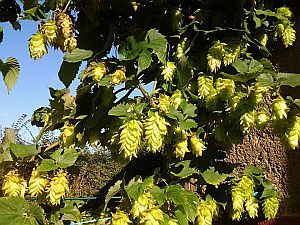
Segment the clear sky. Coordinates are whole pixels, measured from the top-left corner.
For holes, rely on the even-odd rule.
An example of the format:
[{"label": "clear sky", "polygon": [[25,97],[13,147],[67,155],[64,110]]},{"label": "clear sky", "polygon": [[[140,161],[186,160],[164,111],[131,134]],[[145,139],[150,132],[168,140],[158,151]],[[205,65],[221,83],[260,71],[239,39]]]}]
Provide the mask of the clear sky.
[{"label": "clear sky", "polygon": [[[34,110],[42,106],[47,106],[49,103],[49,94],[48,87],[51,87],[59,89],[65,87],[59,80],[57,75],[62,61],[62,53],[59,51],[55,51],[49,47],[48,51],[48,55],[46,55],[40,60],[36,60],[30,59],[28,48],[28,41],[32,35],[37,31],[37,23],[30,21],[21,21],[22,27],[22,31],[14,31],[9,23],[2,23],[1,25],[4,29],[4,38],[2,43],[0,43],[0,58],[4,61],[11,56],[16,58],[20,61],[21,69],[19,79],[9,95],[8,95],[6,87],[2,79],[0,82],[0,125],[2,128],[11,126],[19,117],[21,114],[25,113],[30,118]],[[72,86],[74,91],[74,86],[79,84],[77,80]]]}]

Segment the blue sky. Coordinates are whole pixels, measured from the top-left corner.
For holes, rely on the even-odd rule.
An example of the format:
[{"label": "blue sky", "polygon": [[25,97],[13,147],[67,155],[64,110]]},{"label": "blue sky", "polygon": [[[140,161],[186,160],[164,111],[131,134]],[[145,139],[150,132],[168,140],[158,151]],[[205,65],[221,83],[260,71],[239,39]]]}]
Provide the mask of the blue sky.
[{"label": "blue sky", "polygon": [[[33,111],[39,107],[49,105],[49,94],[48,87],[53,87],[58,89],[64,87],[62,83],[59,80],[57,75],[62,61],[62,53],[49,48],[48,51],[49,53],[40,60],[36,60],[30,59],[28,48],[28,40],[30,39],[31,35],[35,33],[37,29],[37,23],[30,21],[22,21],[22,31],[14,31],[9,23],[0,24],[4,29],[4,38],[2,43],[0,43],[0,58],[4,61],[11,56],[16,58],[20,61],[21,69],[19,79],[9,95],[2,79],[0,82],[0,123],[1,127],[8,127],[17,120],[22,113],[25,113],[30,118]],[[70,88],[74,90],[74,87],[78,81]]]}]

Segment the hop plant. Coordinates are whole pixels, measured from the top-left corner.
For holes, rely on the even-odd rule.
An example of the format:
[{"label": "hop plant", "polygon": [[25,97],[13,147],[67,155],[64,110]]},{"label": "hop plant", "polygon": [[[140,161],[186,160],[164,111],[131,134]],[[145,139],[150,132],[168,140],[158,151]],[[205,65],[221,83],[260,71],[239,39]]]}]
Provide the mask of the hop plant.
[{"label": "hop plant", "polygon": [[67,175],[63,170],[59,170],[56,174],[51,180],[47,189],[48,194],[47,197],[52,205],[59,205],[62,198],[63,199],[64,198],[67,192],[69,192],[69,188],[68,184]]},{"label": "hop plant", "polygon": [[182,92],[180,90],[176,90],[176,92],[175,90],[171,97],[171,105],[173,105],[177,110],[179,106],[183,100]]},{"label": "hop plant", "polygon": [[258,105],[260,103],[263,101],[265,93],[267,93],[268,90],[270,90],[270,87],[266,86],[263,87],[261,86],[257,83],[253,88],[251,94],[252,95],[251,98],[253,95],[254,104]]},{"label": "hop plant", "polygon": [[3,184],[2,185],[2,189],[4,193],[4,196],[10,197],[15,196],[19,196],[24,197],[26,190],[27,186],[27,182],[22,178],[21,178],[16,170],[11,170],[5,175]]},{"label": "hop plant", "polygon": [[41,32],[44,36],[47,42],[53,45],[56,42],[58,34],[58,29],[54,21],[52,20],[48,20],[47,22],[42,25],[40,30]]},{"label": "hop plant", "polygon": [[206,99],[211,93],[214,89],[213,82],[213,78],[212,76],[204,75],[200,75],[198,78],[198,96],[201,98]]},{"label": "hop plant", "polygon": [[121,144],[120,151],[124,156],[127,159],[131,160],[133,156],[134,157],[137,157],[137,154],[141,145],[142,138],[143,132],[143,124],[139,120],[133,119],[121,126],[120,140],[119,143]]},{"label": "hop plant", "polygon": [[253,111],[245,113],[241,116],[240,121],[240,127],[243,133],[246,133],[251,127],[255,125],[255,121],[256,111],[253,110]]},{"label": "hop plant", "polygon": [[112,74],[111,75],[111,84],[114,85],[118,85],[122,83],[126,80],[126,76],[125,74],[126,70],[125,67],[121,67],[123,68],[118,69]]},{"label": "hop plant", "polygon": [[278,96],[273,102],[273,107],[274,119],[280,120],[286,118],[287,118],[287,113],[289,109],[287,105],[285,100],[280,96]]},{"label": "hop plant", "polygon": [[37,32],[39,33],[34,34],[30,39],[29,43],[29,47],[30,57],[34,59],[40,59],[43,55],[47,53],[47,50],[45,36],[41,33]]},{"label": "hop plant", "polygon": [[160,111],[160,112],[167,113],[169,112],[170,106],[171,104],[170,97],[166,95],[163,94],[159,96],[158,103],[158,107]]},{"label": "hop plant", "polygon": [[165,65],[162,67],[160,68],[163,69],[162,74],[164,76],[164,80],[167,81],[172,81],[174,74],[176,70],[176,67],[174,62],[167,62],[166,65]]},{"label": "hop plant", "polygon": [[223,55],[224,57],[225,52],[224,47],[227,45],[224,43],[220,43],[220,41],[216,41],[209,50],[207,55],[208,67],[211,72],[217,72],[217,70],[221,67],[222,61]]},{"label": "hop plant", "polygon": [[268,197],[267,199],[266,197],[263,203],[263,212],[265,216],[268,220],[273,219],[276,217],[279,207],[279,202],[277,197]]},{"label": "hop plant", "polygon": [[153,115],[146,119],[145,126],[145,136],[147,148],[147,150],[154,153],[160,150],[163,145],[164,137],[167,133],[167,127],[168,123],[165,121],[164,117],[160,116],[158,112],[155,112]]},{"label": "hop plant", "polygon": [[282,40],[286,48],[290,46],[292,46],[296,39],[296,32],[292,27],[291,25],[285,25],[281,23],[279,23],[278,25],[277,23],[275,37],[279,36]]},{"label": "hop plant", "polygon": [[100,63],[96,65],[92,72],[92,79],[97,83],[101,80],[106,73],[107,71],[106,67],[104,63]]},{"label": "hop plant", "polygon": [[164,220],[164,215],[162,210],[158,208],[153,208],[151,209],[150,209],[145,212],[144,212],[143,216],[141,220],[141,223],[145,225],[161,225]]},{"label": "hop plant", "polygon": [[240,52],[241,48],[239,44],[237,45],[229,45],[225,46],[225,50],[223,59],[223,63],[225,66],[229,66],[230,65],[236,61],[240,55]]},{"label": "hop plant", "polygon": [[288,18],[288,19],[292,17],[292,13],[290,9],[288,7],[284,6],[282,7],[281,7],[276,10],[277,14],[279,14],[281,17]]},{"label": "hop plant", "polygon": [[189,139],[185,138],[181,140],[176,143],[175,153],[176,157],[181,159],[182,160],[187,152],[190,152],[188,148],[188,140]]},{"label": "hop plant", "polygon": [[117,210],[116,212],[112,214],[112,219],[111,224],[114,225],[129,225],[131,222],[128,215],[123,211],[121,210]]},{"label": "hop plant", "polygon": [[75,129],[74,125],[66,123],[65,123],[63,127],[61,128],[61,132],[60,137],[62,146],[69,148],[73,146],[75,141]]},{"label": "hop plant", "polygon": [[218,216],[218,208],[215,200],[213,198],[212,200],[208,200],[204,201],[205,200],[200,200],[200,203],[198,204],[197,211],[197,219],[196,224],[201,225],[212,225],[213,218]]},{"label": "hop plant", "polygon": [[29,193],[32,197],[37,196],[43,193],[45,190],[48,183],[48,181],[45,173],[41,173],[35,170],[33,170],[29,181]]},{"label": "hop plant", "polygon": [[60,32],[65,39],[72,37],[73,33],[73,23],[71,17],[67,14],[63,12],[59,12],[56,16],[55,21],[56,19],[56,25],[59,27],[60,31]]},{"label": "hop plant", "polygon": [[229,79],[218,78],[215,82],[215,87],[218,93],[218,94],[222,99],[227,100],[228,100],[234,95],[235,91],[235,82],[233,80]]},{"label": "hop plant", "polygon": [[190,138],[190,143],[191,149],[193,154],[199,157],[200,156],[202,156],[202,152],[206,149],[204,141],[199,138],[195,135],[192,135]]},{"label": "hop plant", "polygon": [[296,115],[288,128],[286,133],[285,134],[285,135],[287,142],[292,149],[294,149],[298,147],[299,145],[300,127],[300,117],[297,116]]}]

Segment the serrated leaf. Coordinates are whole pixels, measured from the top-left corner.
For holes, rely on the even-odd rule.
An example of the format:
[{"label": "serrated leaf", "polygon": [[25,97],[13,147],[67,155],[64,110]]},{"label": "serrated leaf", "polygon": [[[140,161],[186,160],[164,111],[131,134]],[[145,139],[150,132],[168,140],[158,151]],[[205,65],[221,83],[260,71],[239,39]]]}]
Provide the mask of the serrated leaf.
[{"label": "serrated leaf", "polygon": [[191,70],[191,69],[186,58],[182,57],[178,64],[177,65],[176,71],[175,73],[175,77],[178,83],[178,88],[179,90],[183,90],[190,82],[193,76],[193,70]]},{"label": "serrated leaf", "polygon": [[260,198],[275,197],[279,196],[278,195],[278,194],[274,188],[271,182],[267,181],[263,183],[264,189],[262,194]]},{"label": "serrated leaf", "polygon": [[120,56],[120,60],[132,60],[139,56],[139,55],[143,49],[143,47],[145,44],[145,42],[143,41],[137,41],[135,37],[131,36],[129,37],[128,37],[125,43],[121,44],[121,45],[118,50],[119,56]]},{"label": "serrated leaf", "polygon": [[59,168],[66,168],[72,166],[76,161],[80,153],[78,152],[74,149],[68,149],[64,150],[63,154],[59,157],[57,161]]},{"label": "serrated leaf", "polygon": [[152,60],[151,53],[147,50],[143,50],[140,54],[138,60],[138,70],[137,74],[138,74],[149,67],[151,64]]},{"label": "serrated leaf", "polygon": [[106,208],[109,202],[112,198],[113,197],[118,193],[121,191],[121,186],[122,180],[118,180],[114,185],[110,187],[105,197],[105,205],[104,209]]},{"label": "serrated leaf", "polygon": [[3,76],[4,81],[7,87],[8,92],[9,94],[12,88],[15,84],[19,76],[20,69],[20,65],[17,59],[12,57],[10,57],[5,61],[7,62],[2,62],[0,59],[0,70]]},{"label": "serrated leaf", "polygon": [[244,172],[245,173],[247,173],[253,175],[259,175],[263,173],[264,171],[262,168],[249,165],[245,167]]},{"label": "serrated leaf", "polygon": [[198,173],[198,171],[194,168],[192,168],[190,164],[191,164],[191,160],[184,160],[186,161],[182,161],[174,165],[174,169],[172,168],[171,174],[174,176],[182,178],[186,178],[196,173],[197,175]]},{"label": "serrated leaf", "polygon": [[80,62],[89,58],[92,57],[93,53],[91,50],[88,50],[76,48],[71,52],[65,54],[64,57],[64,61],[71,63],[73,63]]},{"label": "serrated leaf", "polygon": [[263,73],[264,74],[260,74],[257,78],[257,81],[259,85],[259,86],[264,87],[270,86],[274,85],[274,80],[272,75],[271,74]]},{"label": "serrated leaf", "polygon": [[81,214],[77,206],[75,206],[73,200],[72,202],[68,201],[65,201],[65,206],[58,211],[63,215],[61,219],[61,220],[76,221],[80,221],[81,217]]},{"label": "serrated leaf", "polygon": [[159,206],[162,206],[165,202],[165,195],[163,190],[156,186],[154,186],[154,187],[150,189],[150,191],[151,195],[156,202],[157,202]]},{"label": "serrated leaf", "polygon": [[278,79],[282,79],[281,85],[285,85],[289,86],[294,87],[300,86],[300,74],[288,73],[278,73]]},{"label": "serrated leaf", "polygon": [[120,104],[114,107],[110,110],[109,109],[108,115],[113,116],[119,117],[122,116],[128,116],[130,115],[129,108],[129,104],[128,104],[122,103],[124,104]]},{"label": "serrated leaf", "polygon": [[5,197],[1,198],[0,199],[0,224],[11,225],[35,225],[44,224],[44,213],[42,208],[37,205],[27,202],[24,198],[18,197],[3,198]]},{"label": "serrated leaf", "polygon": [[215,171],[215,167],[209,167],[209,169],[208,169],[202,173],[201,174],[201,175],[205,181],[206,182],[209,184],[217,186],[223,182],[225,181],[228,176],[228,174],[221,174],[217,171]]},{"label": "serrated leaf", "polygon": [[232,66],[236,69],[238,73],[243,74],[255,74],[263,71],[264,68],[262,64],[256,60],[252,59],[252,60],[245,59],[247,60],[238,59],[237,61],[232,64]]},{"label": "serrated leaf", "polygon": [[156,54],[159,60],[163,63],[167,62],[166,61],[167,43],[168,45],[167,39],[160,33],[156,30],[154,29],[152,29],[147,32],[146,39],[148,42],[147,48],[151,48]]},{"label": "serrated leaf", "polygon": [[178,210],[175,211],[175,216],[178,221],[180,225],[187,225],[189,224],[187,216],[182,211],[178,209]]},{"label": "serrated leaf", "polygon": [[36,148],[36,146],[34,145],[24,145],[12,143],[10,143],[9,146],[14,155],[18,157],[23,158],[25,157],[37,155],[39,152]]},{"label": "serrated leaf", "polygon": [[182,108],[183,114],[187,115],[191,117],[195,117],[198,115],[194,112],[198,109],[197,108],[195,105],[185,102],[187,101],[182,101],[180,105],[181,110]]},{"label": "serrated leaf", "polygon": [[184,130],[188,130],[193,128],[197,128],[198,125],[196,121],[192,119],[188,119],[184,121],[179,122],[181,123],[179,124],[181,129]]},{"label": "serrated leaf", "polygon": [[180,121],[183,121],[184,117],[182,113],[175,108],[174,106],[170,106],[169,114],[168,112],[166,115],[166,116],[172,119]]},{"label": "serrated leaf", "polygon": [[41,163],[37,168],[37,171],[41,172],[45,172],[55,170],[59,168],[58,166],[53,159],[43,159]]},{"label": "serrated leaf", "polygon": [[60,80],[65,86],[65,87],[69,87],[72,82],[75,78],[79,70],[79,68],[81,64],[80,62],[74,63],[69,63],[64,61],[61,65],[58,75]]}]

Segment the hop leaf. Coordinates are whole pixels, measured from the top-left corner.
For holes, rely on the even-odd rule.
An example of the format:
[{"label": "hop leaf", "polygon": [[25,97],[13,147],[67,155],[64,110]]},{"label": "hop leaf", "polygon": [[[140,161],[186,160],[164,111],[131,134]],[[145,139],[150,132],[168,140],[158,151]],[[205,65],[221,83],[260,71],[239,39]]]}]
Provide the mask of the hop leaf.
[{"label": "hop leaf", "polygon": [[68,184],[67,175],[63,170],[61,170],[56,173],[56,174],[51,180],[51,181],[47,190],[48,194],[47,197],[52,205],[59,205],[61,200],[62,199],[64,198],[67,192],[69,192],[69,188]]},{"label": "hop leaf", "polygon": [[40,59],[43,55],[47,53],[46,41],[44,35],[38,32],[39,33],[34,34],[30,39],[29,43],[29,47],[30,57],[34,59]]},{"label": "hop leaf", "polygon": [[276,217],[279,207],[279,203],[277,197],[269,197],[265,199],[263,203],[263,212],[265,216],[268,220],[273,219]]},{"label": "hop leaf", "polygon": [[37,196],[43,193],[44,192],[46,187],[48,183],[48,181],[46,177],[46,174],[38,172],[39,171],[33,170],[29,181],[29,193],[32,197]]},{"label": "hop leaf", "polygon": [[120,139],[119,143],[121,144],[120,152],[123,153],[123,154],[125,158],[131,160],[132,157],[137,157],[137,154],[141,144],[143,132],[143,125],[140,121],[133,119],[126,123],[122,126],[121,127],[122,130],[120,134]]},{"label": "hop leaf", "polygon": [[154,153],[160,150],[163,144],[164,138],[164,137],[167,133],[167,126],[168,124],[163,117],[158,114],[158,112],[156,112],[146,120],[145,125],[145,136],[147,148],[147,150]]}]

